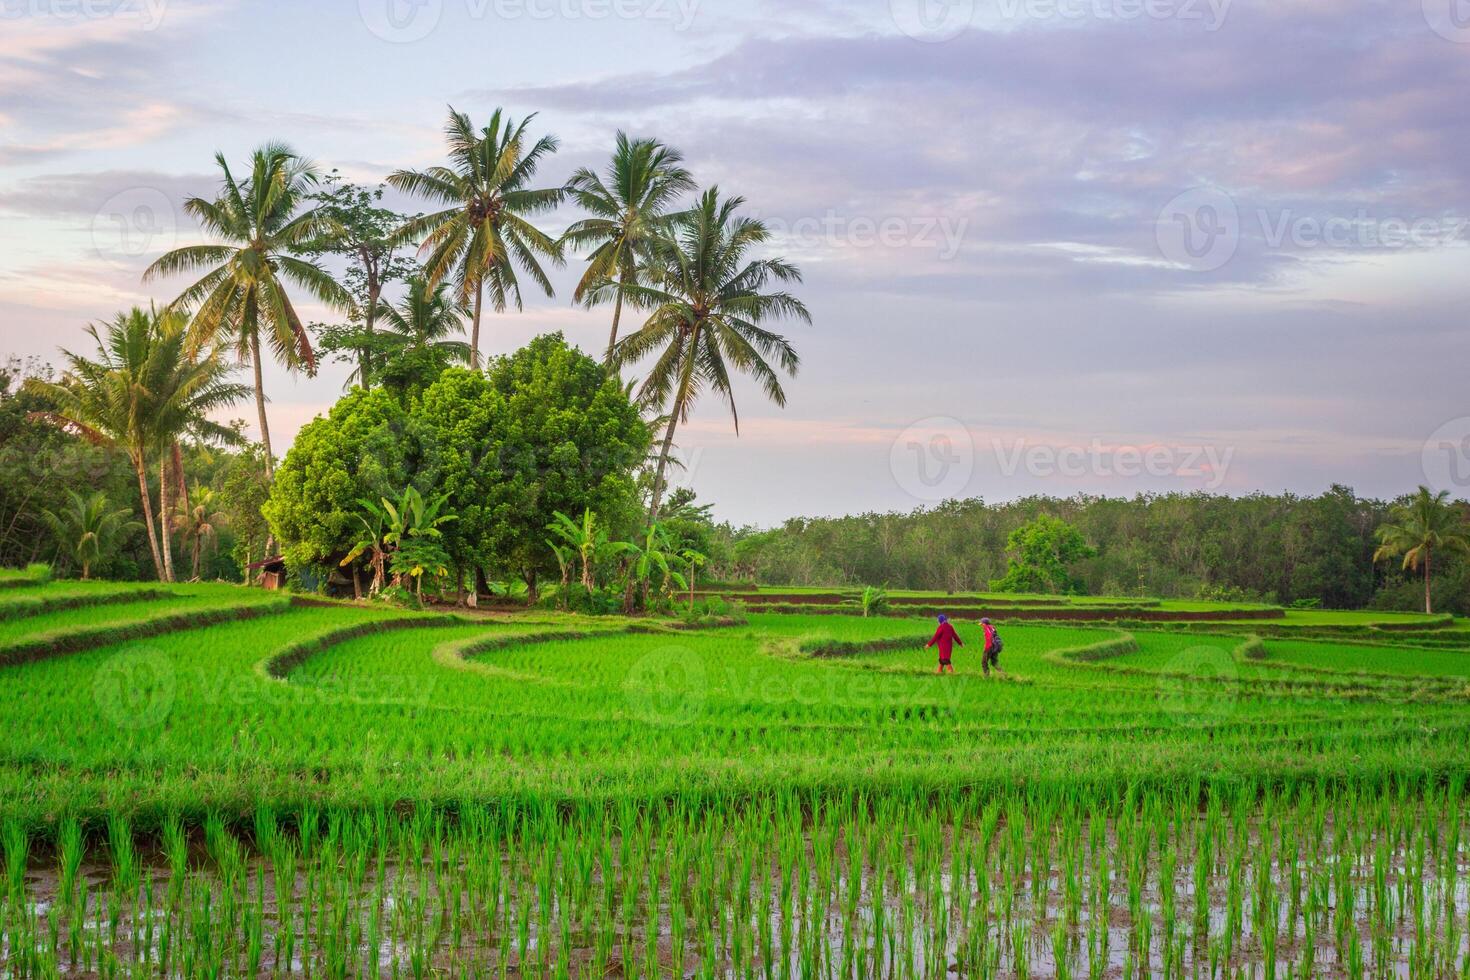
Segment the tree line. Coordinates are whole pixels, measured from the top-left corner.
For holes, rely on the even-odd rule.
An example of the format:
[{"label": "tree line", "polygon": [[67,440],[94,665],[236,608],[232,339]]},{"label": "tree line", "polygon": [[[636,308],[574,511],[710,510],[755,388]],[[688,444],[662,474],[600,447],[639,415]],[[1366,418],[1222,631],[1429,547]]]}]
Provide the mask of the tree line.
[{"label": "tree line", "polygon": [[1047,517],[1065,522],[1080,533],[1081,545],[1067,538],[1065,590],[1101,595],[1254,600],[1284,603],[1313,600],[1328,608],[1426,609],[1431,585],[1434,609],[1470,614],[1470,563],[1466,527],[1470,505],[1424,491],[1393,501],[1360,498],[1348,487],[1334,486],[1320,495],[1262,494],[1234,497],[1203,493],[1147,494],[1131,498],[1034,496],[992,505],[978,499],[956,500],[907,513],[871,513],[833,518],[796,518],[770,530],[721,527],[712,571],[728,579],[763,583],[823,586],[883,585],[903,589],[973,591],[1008,585],[1024,589],[1037,562],[1024,560]]}]

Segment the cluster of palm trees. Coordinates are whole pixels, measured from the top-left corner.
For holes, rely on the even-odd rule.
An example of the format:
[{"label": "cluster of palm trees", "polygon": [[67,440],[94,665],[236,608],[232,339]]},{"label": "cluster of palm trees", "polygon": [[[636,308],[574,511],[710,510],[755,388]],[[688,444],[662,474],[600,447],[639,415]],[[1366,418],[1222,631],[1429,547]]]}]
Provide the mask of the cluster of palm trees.
[{"label": "cluster of palm trees", "polygon": [[[171,531],[181,528],[196,540],[210,525],[186,490],[178,446],[183,437],[238,444],[240,433],[212,422],[209,417],[253,392],[267,480],[274,462],[262,369],[266,355],[293,371],[315,372],[317,354],[296,302],[304,300],[381,325],[402,351],[430,351],[441,359],[480,365],[482,311],[487,295],[496,312],[522,306],[522,278],[550,297],[554,291],[545,266],[564,264],[569,250],[586,250],[589,259],[573,300],[588,307],[610,302],[614,308],[605,361],[612,371],[652,358],[636,396],[663,428],[651,493],[649,524],[656,525],[675,433],[704,392],[725,400],[739,430],[732,380],[738,373],[752,377],[776,404],[785,404],[782,375],[794,375],[800,362],[789,341],[762,325],[784,317],[810,322],[806,306],[780,286],[801,280],[797,268],[781,260],[754,256],[770,236],[763,223],[737,214],[744,201],[710,188],[685,204],[696,185],[677,151],[655,140],[619,135],[606,174],[579,169],[564,186],[535,186],[537,170],[559,147],[555,137],[527,134],[534,115],[516,122],[497,109],[483,128],[452,108],[446,128],[448,159],[442,166],[391,173],[388,185],[426,200],[435,210],[407,219],[389,235],[390,243],[417,245],[423,265],[396,306],[383,301],[374,287],[367,308],[314,259],[326,243],[351,237],[338,209],[323,203],[321,172],[290,147],[272,142],[256,150],[241,176],[217,153],[222,185],[215,199],[189,198],[183,208],[201,224],[209,242],[172,249],[144,270],[144,281],[187,274],[198,276],[163,310],[134,310],[91,332],[98,353],[91,358],[67,352],[63,383],[44,385],[58,408],[48,418],[88,439],[124,449],[136,470],[149,545],[160,581],[175,580]],[[555,237],[532,223],[570,199],[588,214]],[[231,382],[232,359],[253,369],[251,388]],[[620,336],[620,322],[630,308],[643,318],[640,327]],[[156,468],[159,487],[156,513],[147,486]],[[457,341],[465,316],[470,322],[470,342]]]},{"label": "cluster of palm trees", "polygon": [[[562,265],[569,249],[587,249],[588,263],[573,298],[588,307],[611,301],[614,315],[605,361],[615,371],[649,356],[656,358],[637,392],[644,406],[661,414],[664,429],[652,493],[650,523],[657,520],[674,433],[706,390],[726,400],[739,431],[732,376],[748,373],[778,405],[786,399],[780,376],[794,374],[800,361],[788,340],[761,325],[784,316],[810,322],[806,307],[788,292],[770,286],[800,281],[798,269],[783,260],[751,256],[770,236],[762,222],[736,214],[744,202],[711,188],[685,208],[680,201],[696,187],[678,152],[659,141],[619,135],[605,176],[580,168],[564,186],[535,187],[537,170],[559,146],[555,137],[527,134],[534,115],[516,122],[498,109],[483,128],[452,108],[445,131],[449,160],[440,166],[391,173],[388,185],[426,200],[435,209],[405,221],[393,238],[418,245],[424,267],[398,308],[375,302],[371,315],[414,345],[429,346],[478,366],[480,360],[482,312],[487,295],[496,312],[522,307],[522,277],[548,296],[554,293],[545,265]],[[309,335],[291,299],[293,290],[343,313],[353,307],[352,295],[304,253],[335,230],[328,208],[305,206],[321,174],[288,147],[271,143],[253,154],[248,178],[238,181],[221,156],[222,190],[216,200],[190,199],[184,207],[217,243],[182,247],[159,258],[144,278],[203,271],[169,308],[192,311],[191,340],[197,346],[225,345],[252,366],[260,432],[268,466],[272,455],[260,361],[265,347],[288,369],[314,371],[315,356]],[[589,215],[555,238],[532,223],[570,198]],[[638,330],[619,338],[622,313],[631,306],[645,318]],[[469,347],[444,339],[457,332],[462,314],[470,319]]]},{"label": "cluster of palm trees", "polygon": [[[136,475],[147,536],[158,580],[175,582],[173,531],[180,530],[193,549],[193,575],[198,576],[200,547],[214,532],[212,501],[197,489],[192,496],[185,485],[180,444],[185,439],[232,444],[242,441],[238,431],[213,421],[210,416],[244,398],[250,389],[228,380],[232,370],[219,346],[199,348],[191,344],[187,323],[182,313],[136,309],[119,315],[102,329],[88,327],[97,352],[90,357],[63,350],[66,372],[61,382],[34,379],[29,383],[55,406],[42,417],[93,443],[125,451]],[[67,529],[59,538],[87,574],[102,541],[114,538],[123,519],[104,500],[75,501],[49,519],[55,529]],[[150,472],[158,476],[158,505],[155,511],[149,485]]]}]

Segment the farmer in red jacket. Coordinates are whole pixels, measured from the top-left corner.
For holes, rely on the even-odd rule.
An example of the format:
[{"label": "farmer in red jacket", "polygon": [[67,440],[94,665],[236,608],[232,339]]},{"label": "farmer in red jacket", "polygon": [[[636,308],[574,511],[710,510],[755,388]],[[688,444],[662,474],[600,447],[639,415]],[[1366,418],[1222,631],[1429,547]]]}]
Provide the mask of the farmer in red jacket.
[{"label": "farmer in red jacket", "polygon": [[941,614],[938,617],[938,626],[934,635],[924,649],[928,649],[937,645],[939,649],[939,664],[937,672],[942,674],[947,668],[952,675],[953,671],[951,660],[952,646],[956,644],[962,647],[964,645],[953,626],[949,623],[947,615]]},{"label": "farmer in red jacket", "polygon": [[1002,649],[1002,644],[995,628],[989,618],[982,618],[981,622],[984,633],[982,660],[983,673],[988,677],[993,666],[999,672],[998,657]]}]

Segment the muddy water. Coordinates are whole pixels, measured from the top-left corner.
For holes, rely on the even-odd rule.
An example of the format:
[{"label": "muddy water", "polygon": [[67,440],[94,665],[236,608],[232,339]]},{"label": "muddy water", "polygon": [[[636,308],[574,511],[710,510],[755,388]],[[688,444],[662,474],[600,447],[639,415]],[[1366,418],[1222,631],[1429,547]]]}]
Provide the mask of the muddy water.
[{"label": "muddy water", "polygon": [[880,830],[849,851],[842,837],[806,834],[797,846],[725,835],[702,852],[664,834],[527,844],[446,836],[413,853],[387,839],[338,848],[329,840],[310,861],[296,856],[297,842],[277,841],[273,854],[214,861],[197,850],[182,877],[155,858],[139,869],[136,887],[120,886],[107,864],[85,863],[69,896],[46,863],[33,865],[22,894],[0,901],[0,976],[401,976],[976,977],[1459,976],[1470,963],[1470,850],[1441,826],[1419,824],[1404,832],[1335,839],[1331,828],[1292,865],[1259,830],[1219,836],[1201,879],[1193,859],[1203,827],[1178,837],[1167,883],[1165,854],[1110,826],[1094,848],[1083,835],[1038,849],[1034,835],[1013,847],[1004,828],[946,828],[936,840],[885,841]]}]

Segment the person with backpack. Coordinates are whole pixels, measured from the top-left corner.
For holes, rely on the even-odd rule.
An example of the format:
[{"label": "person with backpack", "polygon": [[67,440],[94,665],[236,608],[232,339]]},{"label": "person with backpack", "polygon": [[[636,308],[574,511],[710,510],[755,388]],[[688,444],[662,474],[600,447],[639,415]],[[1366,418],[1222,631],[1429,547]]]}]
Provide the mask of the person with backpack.
[{"label": "person with backpack", "polygon": [[933,637],[925,647],[926,650],[938,645],[939,655],[938,673],[943,674],[947,667],[950,674],[954,673],[951,658],[953,645],[964,646],[957,633],[945,614],[939,614],[938,619],[938,626]]},{"label": "person with backpack", "polygon": [[982,618],[981,622],[984,632],[984,648],[982,656],[982,668],[985,676],[989,676],[992,666],[998,671],[998,657],[1003,648],[1003,643],[997,631],[988,618]]}]

